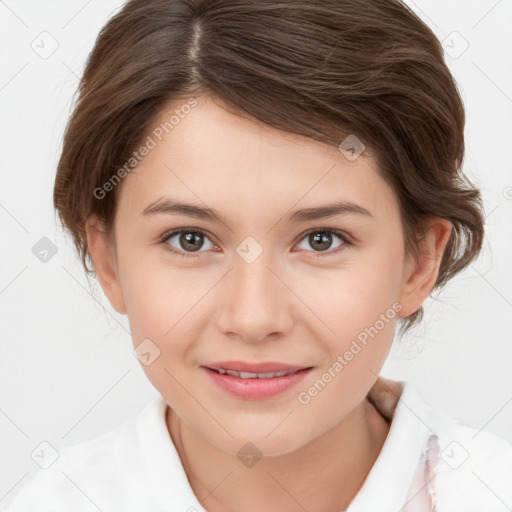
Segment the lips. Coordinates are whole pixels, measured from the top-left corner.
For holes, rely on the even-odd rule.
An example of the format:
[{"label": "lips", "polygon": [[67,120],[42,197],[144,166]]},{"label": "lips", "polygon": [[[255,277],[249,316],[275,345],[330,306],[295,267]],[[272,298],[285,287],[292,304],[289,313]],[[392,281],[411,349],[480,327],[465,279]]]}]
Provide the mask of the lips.
[{"label": "lips", "polygon": [[200,367],[207,377],[221,389],[230,394],[245,400],[253,400],[268,399],[284,393],[298,385],[312,369],[312,367],[294,366],[276,362],[252,363],[237,361],[214,362]]}]

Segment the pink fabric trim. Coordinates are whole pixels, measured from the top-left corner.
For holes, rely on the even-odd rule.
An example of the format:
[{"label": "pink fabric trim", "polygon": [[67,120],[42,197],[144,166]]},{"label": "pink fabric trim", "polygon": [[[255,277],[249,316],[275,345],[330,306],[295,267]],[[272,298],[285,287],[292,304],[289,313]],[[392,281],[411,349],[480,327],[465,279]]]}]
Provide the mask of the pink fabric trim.
[{"label": "pink fabric trim", "polygon": [[400,512],[437,512],[436,501],[435,483],[440,453],[437,436],[433,434],[429,437],[427,446],[422,455],[407,497],[406,503]]},{"label": "pink fabric trim", "polygon": [[[427,445],[421,455],[413,480],[409,489],[405,505],[398,512],[437,512],[436,503],[435,481],[438,470],[438,465],[440,454],[437,435],[432,434],[427,441]],[[370,401],[388,421],[392,421],[395,409],[403,390],[403,385],[399,382],[383,378],[379,376],[367,397]]]}]

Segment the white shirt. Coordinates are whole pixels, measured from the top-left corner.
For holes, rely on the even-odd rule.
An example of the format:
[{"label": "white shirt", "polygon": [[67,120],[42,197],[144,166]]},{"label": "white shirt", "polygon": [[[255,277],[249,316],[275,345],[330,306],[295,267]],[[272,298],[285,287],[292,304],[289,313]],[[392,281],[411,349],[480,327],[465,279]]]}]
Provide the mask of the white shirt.
[{"label": "white shirt", "polygon": [[[493,434],[468,427],[426,405],[413,384],[379,378],[369,396],[381,414],[392,419],[390,430],[379,455],[361,488],[345,512],[512,512],[512,445]],[[96,438],[62,449],[56,461],[47,469],[40,469],[22,488],[8,507],[0,510],[7,512],[206,512],[191,488],[177,451],[169,434],[165,419],[167,404],[159,395],[132,419]],[[425,451],[430,441],[430,452]]]}]

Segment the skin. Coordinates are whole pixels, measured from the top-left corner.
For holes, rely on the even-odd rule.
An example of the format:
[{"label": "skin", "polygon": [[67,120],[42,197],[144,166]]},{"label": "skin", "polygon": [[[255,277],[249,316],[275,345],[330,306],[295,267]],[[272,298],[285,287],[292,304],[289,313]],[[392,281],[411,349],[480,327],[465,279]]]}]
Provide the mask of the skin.
[{"label": "skin", "polygon": [[[444,219],[432,218],[417,262],[407,256],[395,193],[378,174],[369,150],[352,162],[334,146],[274,129],[249,117],[226,110],[218,100],[202,95],[196,105],[121,183],[113,233],[110,237],[97,217],[91,215],[86,224],[88,244],[100,284],[115,310],[128,316],[135,347],[148,337],[160,349],[160,356],[143,369],[168,404],[167,425],[194,492],[208,511],[259,512],[271,510],[322,512],[345,509],[357,493],[377,457],[389,431],[389,424],[365,398],[371,389],[391,347],[396,319],[415,313],[432,290],[452,224]],[[199,366],[211,361],[274,361],[314,367],[298,386],[268,400],[246,400],[235,397],[215,386]],[[402,310],[307,404],[300,404],[296,395],[312,386],[365,328],[371,326],[397,302]],[[167,196],[221,212],[226,224],[167,212],[144,217],[141,213],[151,202]],[[373,217],[350,213],[304,222],[286,222],[286,216],[295,210],[341,201],[351,201],[369,210]],[[354,243],[334,252],[344,241],[333,234],[324,252],[307,235],[330,227],[353,236]],[[172,229],[205,230],[196,252],[182,245],[178,234],[159,244],[159,238]],[[255,239],[264,252],[249,264],[235,250],[248,235]],[[249,441],[263,454],[256,464],[247,468],[236,454]],[[183,102],[171,103],[154,126],[167,119]],[[165,249],[166,244],[179,252],[200,256],[184,258]]]}]

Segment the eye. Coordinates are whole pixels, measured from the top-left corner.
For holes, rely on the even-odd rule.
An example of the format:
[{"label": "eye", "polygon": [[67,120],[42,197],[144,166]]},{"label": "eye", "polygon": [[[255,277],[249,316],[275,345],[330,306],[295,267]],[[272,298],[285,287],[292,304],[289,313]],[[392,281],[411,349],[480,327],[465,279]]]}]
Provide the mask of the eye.
[{"label": "eye", "polygon": [[[183,257],[199,257],[201,252],[206,252],[199,250],[204,247],[205,239],[211,244],[205,249],[218,248],[210,239],[208,235],[201,230],[195,228],[193,229],[180,229],[165,233],[160,239],[159,243],[163,244],[166,249],[173,253]],[[330,255],[340,252],[347,246],[354,245],[350,236],[342,232],[329,228],[317,228],[305,234],[301,240],[301,244],[304,241],[314,249],[315,257]],[[333,250],[327,251],[331,248],[334,237],[341,241],[335,246]],[[298,247],[304,249],[299,243]]]},{"label": "eye", "polygon": [[[344,247],[352,245],[352,241],[348,235],[342,232],[329,228],[318,228],[309,231],[301,240],[301,243],[306,243],[315,250],[313,252],[321,253],[313,255],[317,257],[328,255],[342,251]],[[321,254],[330,249],[333,243],[333,238],[337,238],[341,241],[330,251],[325,254]]]},{"label": "eye", "polygon": [[180,229],[167,233],[158,241],[163,244],[166,249],[183,257],[197,257],[200,255],[192,253],[203,252],[199,250],[203,248],[205,239],[212,245],[206,249],[218,247],[212,243],[207,235],[203,231],[196,229]]}]

